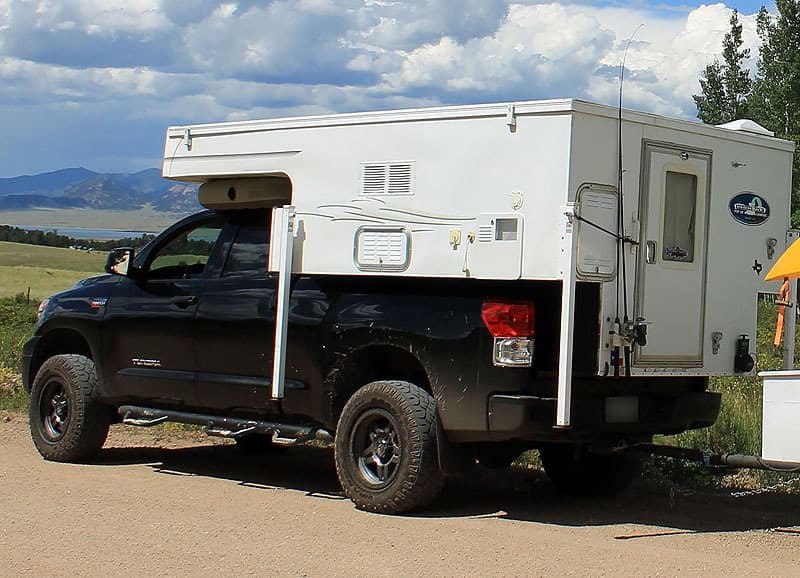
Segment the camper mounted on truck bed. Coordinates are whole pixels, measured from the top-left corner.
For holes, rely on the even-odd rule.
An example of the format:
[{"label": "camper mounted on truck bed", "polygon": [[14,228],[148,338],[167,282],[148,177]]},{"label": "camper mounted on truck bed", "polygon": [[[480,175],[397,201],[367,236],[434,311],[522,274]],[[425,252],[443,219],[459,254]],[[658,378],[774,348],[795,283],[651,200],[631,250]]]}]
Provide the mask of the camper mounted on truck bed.
[{"label": "camper mounted on truck bed", "polygon": [[719,411],[720,395],[707,391],[708,376],[752,372],[757,293],[766,289],[760,272],[774,260],[774,246],[788,228],[792,147],[749,120],[718,128],[568,99],[172,127],[167,130],[163,169],[166,178],[200,183],[199,199],[208,210],[176,223],[139,252],[121,248],[110,253],[106,276],[90,279],[45,301],[34,337],[24,347],[24,381],[30,393],[33,442],[45,458],[64,461],[86,460],[103,445],[110,422],[147,425],[170,421],[199,424],[249,450],[318,439],[334,439],[337,471],[344,491],[361,509],[399,513],[427,505],[437,496],[444,474],[473,466],[505,467],[524,450],[538,448],[546,472],[559,487],[574,492],[608,492],[624,486],[636,472],[637,458],[628,449],[660,435],[712,425]]}]

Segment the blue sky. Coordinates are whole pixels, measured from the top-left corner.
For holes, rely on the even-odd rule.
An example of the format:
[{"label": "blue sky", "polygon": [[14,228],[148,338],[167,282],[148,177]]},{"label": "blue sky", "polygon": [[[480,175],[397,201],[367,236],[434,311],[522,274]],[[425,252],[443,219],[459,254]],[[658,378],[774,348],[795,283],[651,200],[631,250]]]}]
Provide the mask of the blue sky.
[{"label": "blue sky", "polygon": [[248,0],[223,2],[207,0],[0,0],[0,125],[4,134],[0,148],[0,178],[78,166],[100,171],[129,172],[160,165],[165,127],[176,124],[450,104],[574,97],[609,103],[616,102],[618,69],[627,38],[643,23],[628,51],[625,94],[627,107],[691,119],[696,115],[691,96],[699,91],[698,74],[719,53],[732,7],[740,10],[746,44],[757,54],[754,16],[762,3],[741,0],[710,4],[637,0],[546,2],[538,0]]}]

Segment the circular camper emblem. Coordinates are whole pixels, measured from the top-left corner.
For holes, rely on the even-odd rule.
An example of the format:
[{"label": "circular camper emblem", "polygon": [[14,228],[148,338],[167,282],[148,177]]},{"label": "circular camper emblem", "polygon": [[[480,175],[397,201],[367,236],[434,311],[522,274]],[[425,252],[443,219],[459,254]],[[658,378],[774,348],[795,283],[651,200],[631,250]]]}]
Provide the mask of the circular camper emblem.
[{"label": "circular camper emblem", "polygon": [[760,225],[767,221],[770,215],[770,210],[768,202],[762,197],[752,192],[740,192],[730,199],[729,207],[731,214],[736,221],[745,225],[752,226]]}]

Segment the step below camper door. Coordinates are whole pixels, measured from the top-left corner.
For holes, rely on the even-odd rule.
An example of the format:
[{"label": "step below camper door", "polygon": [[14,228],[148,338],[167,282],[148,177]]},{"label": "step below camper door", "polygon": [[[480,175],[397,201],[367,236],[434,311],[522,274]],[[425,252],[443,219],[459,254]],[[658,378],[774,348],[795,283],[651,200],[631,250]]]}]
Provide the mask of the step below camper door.
[{"label": "step below camper door", "polygon": [[698,367],[703,365],[703,348],[706,268],[707,216],[711,157],[709,153],[668,145],[645,143],[643,158],[640,214],[642,218],[636,293],[636,318],[643,318],[648,324],[647,345],[635,348],[634,367]]}]

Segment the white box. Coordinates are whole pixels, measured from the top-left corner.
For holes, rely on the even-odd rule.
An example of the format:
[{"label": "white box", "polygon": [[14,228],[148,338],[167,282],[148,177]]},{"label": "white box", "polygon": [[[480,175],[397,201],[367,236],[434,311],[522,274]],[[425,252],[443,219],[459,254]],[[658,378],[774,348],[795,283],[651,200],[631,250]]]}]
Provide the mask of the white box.
[{"label": "white box", "polygon": [[800,462],[800,371],[789,370],[786,371],[763,372],[759,374],[763,379],[763,414],[762,437],[762,457],[769,460],[789,462]]}]

